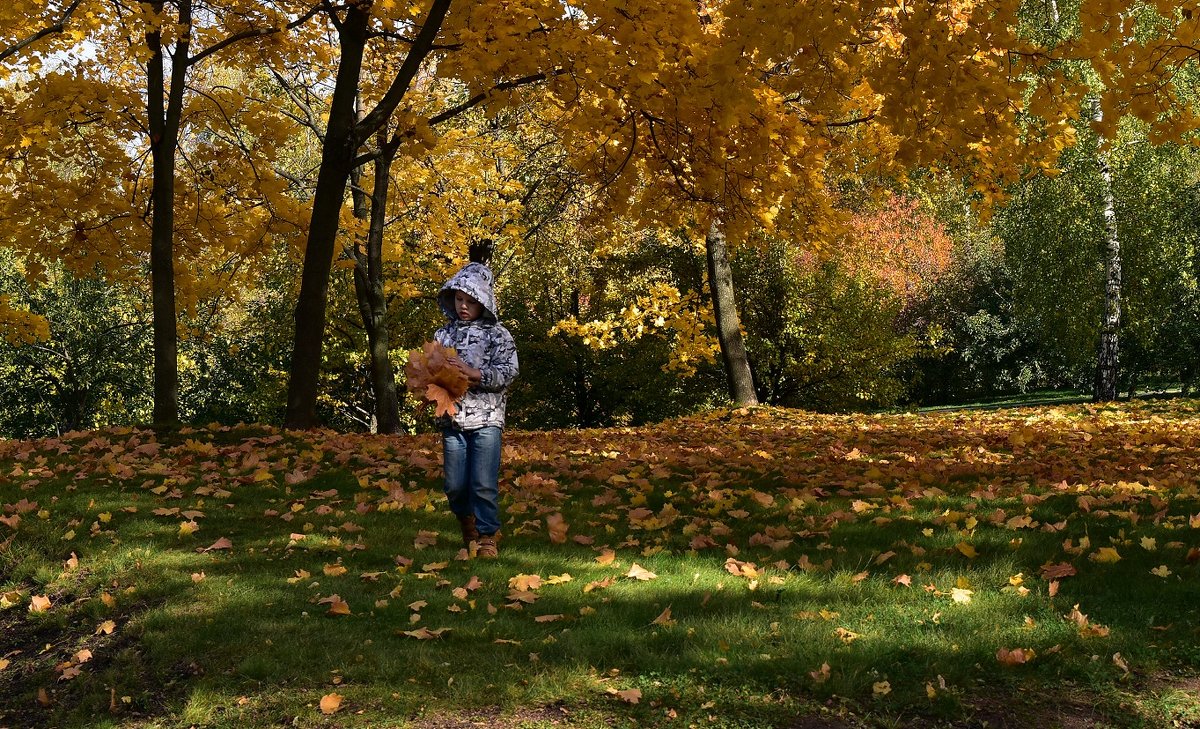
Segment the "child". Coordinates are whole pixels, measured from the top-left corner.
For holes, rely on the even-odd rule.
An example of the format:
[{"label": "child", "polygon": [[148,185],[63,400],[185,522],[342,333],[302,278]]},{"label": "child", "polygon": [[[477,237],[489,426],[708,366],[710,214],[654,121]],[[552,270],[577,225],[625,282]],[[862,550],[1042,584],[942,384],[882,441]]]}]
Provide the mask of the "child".
[{"label": "child", "polygon": [[445,482],[444,488],[452,511],[460,522],[464,545],[477,544],[477,557],[497,558],[500,525],[498,503],[498,476],[501,453],[501,435],[505,421],[507,389],[518,374],[518,359],[513,337],[497,319],[492,272],[485,264],[474,262],[468,264],[446,282],[438,294],[439,305],[450,321],[435,333],[434,338],[440,345],[456,348],[458,356],[449,361],[467,376],[471,387],[456,405],[456,414],[439,418],[437,424],[442,429]]}]

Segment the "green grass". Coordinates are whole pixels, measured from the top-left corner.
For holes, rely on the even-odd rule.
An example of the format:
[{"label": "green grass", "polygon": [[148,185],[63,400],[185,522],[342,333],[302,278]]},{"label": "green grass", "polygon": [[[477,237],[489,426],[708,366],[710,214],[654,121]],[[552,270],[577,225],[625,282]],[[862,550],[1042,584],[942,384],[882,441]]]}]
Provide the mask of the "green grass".
[{"label": "green grass", "polygon": [[[1200,722],[1195,675],[1200,662],[1199,515],[1200,417],[1196,401],[1177,401],[945,414],[827,417],[768,409],[718,413],[643,429],[508,434],[504,462],[506,533],[499,560],[461,559],[456,525],[439,494],[437,440],[278,433],[262,428],[189,430],[162,435],[129,429],[72,435],[53,441],[0,443],[0,503],[13,526],[0,526],[0,659],[0,726],[470,726],[470,720],[503,727],[606,726],[792,727],[800,716],[824,726],[1098,725],[1151,727]],[[535,574],[545,582],[530,605],[511,599],[510,579]],[[560,513],[570,528],[564,543],[552,542],[545,518]],[[1003,665],[996,657],[999,648],[1033,650],[1025,665]],[[1041,568],[1065,562],[1078,572],[1052,587]],[[344,698],[336,714],[321,714],[320,698],[335,691]],[[334,616],[320,600],[337,594],[351,614]],[[625,576],[634,562],[658,576],[646,582]],[[449,630],[432,641],[403,635],[420,628]],[[1097,630],[1086,631],[1068,617],[1076,604]],[[1120,562],[1096,561],[1102,547],[1116,548]],[[31,613],[33,597],[49,597],[50,609]],[[606,548],[616,553],[611,565],[596,560]],[[639,689],[637,705],[615,694]],[[233,548],[205,550],[223,537]]]}]

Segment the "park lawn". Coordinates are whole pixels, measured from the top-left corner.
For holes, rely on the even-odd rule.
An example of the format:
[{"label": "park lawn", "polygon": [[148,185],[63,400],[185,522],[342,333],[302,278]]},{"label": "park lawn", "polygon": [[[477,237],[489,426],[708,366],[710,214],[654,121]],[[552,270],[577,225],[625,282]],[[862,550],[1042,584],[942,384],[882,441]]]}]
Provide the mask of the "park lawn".
[{"label": "park lawn", "polygon": [[127,427],[0,446],[0,726],[502,726],[854,727],[859,726],[1160,726],[1200,722],[1200,401],[1174,400],[1095,407],[1080,405],[979,412],[830,416],[766,408],[721,411],[642,428],[507,434],[502,478],[506,522],[500,560],[482,561],[465,555],[439,489],[438,439],[282,432],[262,427],[185,429],[169,433]]}]

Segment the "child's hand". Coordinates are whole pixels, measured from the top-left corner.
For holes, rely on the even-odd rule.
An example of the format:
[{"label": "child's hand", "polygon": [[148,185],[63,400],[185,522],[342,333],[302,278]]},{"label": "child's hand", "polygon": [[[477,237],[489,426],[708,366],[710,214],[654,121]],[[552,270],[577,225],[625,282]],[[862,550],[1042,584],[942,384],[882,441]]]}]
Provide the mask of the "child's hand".
[{"label": "child's hand", "polygon": [[451,357],[447,359],[448,364],[457,368],[467,377],[472,386],[478,385],[482,378],[482,374],[481,370],[469,366],[458,357]]}]

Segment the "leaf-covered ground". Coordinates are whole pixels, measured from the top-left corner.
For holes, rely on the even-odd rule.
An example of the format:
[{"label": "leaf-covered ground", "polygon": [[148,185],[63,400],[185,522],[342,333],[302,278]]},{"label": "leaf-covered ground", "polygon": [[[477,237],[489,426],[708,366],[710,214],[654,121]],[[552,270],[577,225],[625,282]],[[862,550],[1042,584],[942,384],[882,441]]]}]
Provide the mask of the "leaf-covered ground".
[{"label": "leaf-covered ground", "polygon": [[1200,722],[1196,678],[1200,653],[1200,402],[1171,402],[930,414],[833,417],[770,409],[723,411],[639,429],[507,434],[502,479],[506,528],[499,561],[470,559],[440,495],[440,443],[434,436],[387,438],[261,429],[109,430],[0,446],[0,726],[327,726],[498,727],[605,726],[847,727],[862,726],[1159,726]]}]

